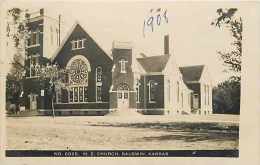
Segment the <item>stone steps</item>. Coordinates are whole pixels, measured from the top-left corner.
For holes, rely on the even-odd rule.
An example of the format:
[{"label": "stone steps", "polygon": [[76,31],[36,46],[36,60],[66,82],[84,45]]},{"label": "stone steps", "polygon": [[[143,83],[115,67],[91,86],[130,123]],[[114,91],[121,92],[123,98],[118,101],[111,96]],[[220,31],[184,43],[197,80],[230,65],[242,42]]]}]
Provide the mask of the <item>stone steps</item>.
[{"label": "stone steps", "polygon": [[135,110],[137,109],[116,109],[116,110],[111,112],[106,115],[107,116],[141,116],[143,115],[139,113]]}]

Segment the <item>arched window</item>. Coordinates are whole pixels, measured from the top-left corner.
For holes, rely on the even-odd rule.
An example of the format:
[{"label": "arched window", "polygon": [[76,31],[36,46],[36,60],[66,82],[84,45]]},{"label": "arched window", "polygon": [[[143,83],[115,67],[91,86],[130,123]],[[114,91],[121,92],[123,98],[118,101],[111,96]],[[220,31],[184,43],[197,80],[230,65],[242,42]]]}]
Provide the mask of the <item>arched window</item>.
[{"label": "arched window", "polygon": [[99,65],[96,69],[96,100],[97,102],[101,102],[102,100],[102,67],[100,66]]},{"label": "arched window", "polygon": [[88,61],[84,56],[79,55],[75,56],[69,61],[67,65],[67,69],[69,70],[69,92],[68,90],[69,96],[69,102],[72,103],[78,103],[87,102],[88,100],[88,73],[89,71],[90,73],[91,69]]},{"label": "arched window", "polygon": [[156,81],[152,80],[150,80],[148,85],[149,91],[148,95],[149,99],[149,103],[150,102],[152,103],[156,101],[156,90],[158,83]]}]

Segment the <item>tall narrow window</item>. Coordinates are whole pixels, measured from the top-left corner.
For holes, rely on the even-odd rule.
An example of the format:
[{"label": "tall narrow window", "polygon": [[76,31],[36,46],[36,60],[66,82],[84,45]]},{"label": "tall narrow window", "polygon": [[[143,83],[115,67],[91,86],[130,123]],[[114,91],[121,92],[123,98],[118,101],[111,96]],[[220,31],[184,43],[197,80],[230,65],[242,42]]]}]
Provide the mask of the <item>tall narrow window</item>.
[{"label": "tall narrow window", "polygon": [[126,73],[126,65],[127,61],[124,59],[120,59],[122,60],[119,60],[120,66],[120,72],[122,73]]},{"label": "tall narrow window", "polygon": [[34,77],[39,75],[40,68],[39,63],[39,55],[34,55],[30,56],[30,77]]},{"label": "tall narrow window", "polygon": [[169,83],[167,84],[168,86],[167,90],[168,94],[168,101],[170,104],[171,98],[171,84],[170,80],[166,81]]},{"label": "tall narrow window", "polygon": [[70,88],[69,91],[69,102],[73,102],[73,88]]},{"label": "tall narrow window", "polygon": [[96,68],[96,100],[97,102],[101,102],[102,100],[102,66],[101,68],[100,66]]},{"label": "tall narrow window", "polygon": [[141,80],[137,80],[136,85],[136,102],[140,102],[140,90],[139,92],[140,88],[140,82],[139,81]]},{"label": "tall narrow window", "polygon": [[184,102],[183,91],[181,94],[181,102],[183,108],[184,106]]},{"label": "tall narrow window", "polygon": [[88,100],[88,94],[87,91],[88,93],[87,87],[88,86],[84,86],[84,102],[87,102]]},{"label": "tall narrow window", "polygon": [[204,102],[205,100],[204,104],[206,105],[207,101],[206,103],[207,99],[207,92],[206,85],[204,85]]},{"label": "tall narrow window", "polygon": [[208,84],[208,105],[210,105],[210,88]]},{"label": "tall narrow window", "polygon": [[155,102],[156,100],[156,90],[158,83],[153,80],[150,80],[148,85],[149,89],[148,98],[149,96],[149,102]]},{"label": "tall narrow window", "polygon": [[83,102],[84,101],[83,98],[84,96],[83,91],[83,87],[79,87],[79,102]]},{"label": "tall narrow window", "polygon": [[31,32],[31,33],[28,40],[27,41],[27,46],[31,47],[35,46],[39,46],[40,42],[39,44],[39,34],[41,34],[37,31],[33,32]]},{"label": "tall narrow window", "polygon": [[179,82],[177,80],[177,102],[179,102],[180,92],[180,88],[179,90],[180,86],[179,88]]}]

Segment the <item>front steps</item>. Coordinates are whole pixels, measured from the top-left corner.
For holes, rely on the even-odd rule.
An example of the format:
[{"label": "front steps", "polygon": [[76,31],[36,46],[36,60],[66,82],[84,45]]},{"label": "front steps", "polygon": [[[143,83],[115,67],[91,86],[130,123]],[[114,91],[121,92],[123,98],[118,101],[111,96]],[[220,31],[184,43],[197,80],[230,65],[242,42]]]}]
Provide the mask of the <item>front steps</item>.
[{"label": "front steps", "polygon": [[133,116],[141,116],[143,115],[136,111],[138,110],[135,109],[130,109],[126,108],[128,109],[116,109],[108,113],[106,116],[130,116],[128,117]]}]

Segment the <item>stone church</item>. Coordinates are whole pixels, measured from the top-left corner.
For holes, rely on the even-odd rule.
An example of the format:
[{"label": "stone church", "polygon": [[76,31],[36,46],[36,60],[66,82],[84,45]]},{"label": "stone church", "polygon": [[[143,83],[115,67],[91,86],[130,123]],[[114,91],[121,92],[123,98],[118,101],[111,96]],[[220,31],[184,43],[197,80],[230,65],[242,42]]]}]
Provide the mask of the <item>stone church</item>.
[{"label": "stone church", "polygon": [[26,77],[24,81],[24,89],[23,94],[26,109],[35,110],[43,114],[48,115],[52,114],[52,104],[46,88],[49,82],[41,81],[36,68],[48,63],[55,64],[61,69],[69,70],[65,80],[66,87],[59,90],[55,90],[55,98],[54,107],[56,115],[103,115],[111,113],[114,111],[134,111],[143,114],[155,114],[159,115],[176,114],[212,114],[212,82],[207,67],[204,65],[180,67],[177,64],[174,56],[170,51],[170,35],[164,35],[164,52],[159,56],[139,55],[133,54],[133,48],[131,43],[125,42],[112,42],[112,54],[107,54],[85,30],[78,22],[74,24],[61,43],[59,43],[60,32],[58,33],[58,24],[50,21],[45,16],[42,8],[40,12],[30,16],[28,24],[30,32],[30,37],[26,48],[27,56],[25,63],[27,67]]}]

